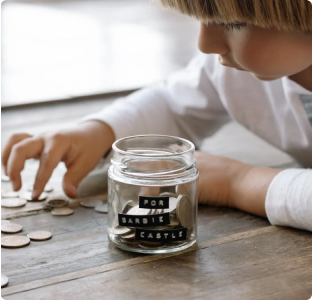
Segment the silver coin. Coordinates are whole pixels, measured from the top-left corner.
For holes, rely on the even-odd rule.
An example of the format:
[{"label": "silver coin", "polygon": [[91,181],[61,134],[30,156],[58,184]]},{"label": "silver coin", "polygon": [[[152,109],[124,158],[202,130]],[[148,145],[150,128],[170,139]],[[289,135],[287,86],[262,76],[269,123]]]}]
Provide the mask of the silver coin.
[{"label": "silver coin", "polygon": [[188,195],[188,191],[187,186],[186,184],[179,184],[181,185],[177,185],[176,188],[176,194],[178,195],[182,194],[184,195]]},{"label": "silver coin", "polygon": [[[44,188],[44,190],[42,190],[46,193],[49,193],[53,191],[54,190],[53,187],[47,184]],[[33,185],[29,185],[27,188],[28,191],[31,192],[33,191]]]},{"label": "silver coin", "polygon": [[8,220],[1,220],[1,226],[3,226],[3,224],[12,223]]},{"label": "silver coin", "polygon": [[103,201],[98,199],[89,199],[91,200],[86,200],[80,201],[80,205],[83,207],[88,208],[94,208],[98,205],[103,203]]},{"label": "silver coin", "polygon": [[128,200],[130,201],[127,201],[125,205],[123,207],[121,212],[124,214],[126,214],[130,209],[131,208],[135,206],[137,204],[132,200]]},{"label": "silver coin", "polygon": [[34,201],[32,202],[42,201],[46,200],[48,198],[48,194],[44,192],[37,198],[36,199],[32,199],[32,192],[25,192],[21,194],[20,193],[20,198],[24,199],[31,202]]},{"label": "silver coin", "polygon": [[192,228],[193,224],[193,219],[192,206],[190,201],[188,197],[184,195],[180,195],[177,200],[178,200],[177,203],[176,212],[177,218],[181,225],[189,229]]},{"label": "silver coin", "polygon": [[113,234],[120,235],[125,235],[130,233],[131,231],[132,233],[132,229],[127,227],[117,225],[113,230]]},{"label": "silver coin", "polygon": [[152,210],[151,209],[139,208],[139,205],[137,205],[133,207],[129,209],[130,210],[126,213],[129,215],[147,215],[151,214]]},{"label": "silver coin", "polygon": [[1,193],[2,198],[19,198],[19,192],[13,191],[6,191]]},{"label": "silver coin", "polygon": [[124,237],[121,237],[120,240],[120,242],[125,244],[132,245],[133,246],[138,245],[138,241],[134,240],[127,240],[122,238]]},{"label": "silver coin", "polygon": [[176,193],[168,192],[163,192],[159,194],[159,196],[166,197],[177,197],[177,194]]},{"label": "silver coin", "polygon": [[70,208],[66,207],[57,207],[59,208],[55,208],[51,211],[52,215],[59,216],[67,216],[73,214],[74,211]]},{"label": "silver coin", "polygon": [[127,240],[134,240],[135,238],[135,233],[133,230],[132,232],[122,235],[122,239]]},{"label": "silver coin", "polygon": [[1,181],[4,182],[10,182],[10,178],[7,176],[3,174],[1,176]]},{"label": "silver coin", "polygon": [[15,208],[25,206],[27,202],[25,199],[15,198],[9,198],[7,199],[1,199],[1,206],[7,208]]},{"label": "silver coin", "polygon": [[175,213],[176,208],[178,201],[178,199],[174,197],[170,197],[169,200],[169,208],[165,209],[164,208],[164,213],[171,213],[171,214]]},{"label": "silver coin", "polygon": [[171,217],[170,215],[170,224],[167,225],[170,227],[176,227],[180,226],[180,222],[178,221],[176,217]]},{"label": "silver coin", "polygon": [[1,274],[1,288],[5,287],[5,285],[6,287],[9,281],[8,277],[3,274]]},{"label": "silver coin", "polygon": [[18,248],[23,247],[29,245],[30,241],[30,240],[28,237],[24,236],[7,236],[1,238],[1,246],[7,248]]},{"label": "silver coin", "polygon": [[53,208],[60,207],[64,207],[68,205],[68,200],[64,198],[58,197],[52,197],[54,198],[49,198],[47,201],[47,205]]},{"label": "silver coin", "polygon": [[22,225],[21,225],[14,223],[6,223],[1,225],[1,232],[6,233],[17,233],[21,231],[22,231],[23,228]]},{"label": "silver coin", "polygon": [[35,232],[31,232],[27,234],[27,237],[31,239],[31,240],[38,241],[44,241],[50,239],[52,237],[52,233],[48,231],[33,231]]},{"label": "silver coin", "polygon": [[94,210],[101,213],[108,213],[108,204],[106,203],[100,203],[102,204],[97,204],[99,205],[95,206]]},{"label": "silver coin", "polygon": [[152,242],[144,241],[143,243],[143,241],[139,243],[139,247],[141,247],[143,249],[150,250],[154,250],[163,248],[168,244],[165,242]]}]

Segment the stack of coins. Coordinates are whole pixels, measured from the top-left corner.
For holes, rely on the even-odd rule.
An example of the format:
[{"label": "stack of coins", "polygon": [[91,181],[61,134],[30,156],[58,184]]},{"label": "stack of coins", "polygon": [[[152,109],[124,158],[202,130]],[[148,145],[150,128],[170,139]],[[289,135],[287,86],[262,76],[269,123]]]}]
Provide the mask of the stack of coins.
[{"label": "stack of coins", "polygon": [[[165,192],[158,195],[161,196],[169,197],[169,208],[163,209],[152,209],[140,208],[133,200],[129,200],[123,207],[121,213],[131,216],[154,215],[165,213],[169,213],[170,219],[170,224],[147,228],[159,231],[163,231],[175,229],[187,228],[187,239],[189,238],[192,232],[193,222],[193,215],[191,202],[186,195],[177,195],[169,192]],[[185,242],[185,240],[168,242],[158,241],[160,242],[152,241],[146,241],[136,240],[135,233],[135,228],[141,228],[139,227],[129,227],[116,224],[113,233],[118,241],[123,244],[134,246],[137,246],[144,249],[157,249],[172,245],[181,244]]]}]

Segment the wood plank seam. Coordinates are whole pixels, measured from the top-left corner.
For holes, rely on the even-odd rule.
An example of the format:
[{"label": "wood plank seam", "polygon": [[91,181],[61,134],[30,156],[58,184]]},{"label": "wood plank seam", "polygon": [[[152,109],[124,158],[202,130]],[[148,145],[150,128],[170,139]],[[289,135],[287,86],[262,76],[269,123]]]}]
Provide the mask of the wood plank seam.
[{"label": "wood plank seam", "polygon": [[2,290],[2,296],[15,294],[48,286],[85,277],[92,276],[102,273],[113,271],[119,269],[146,263],[180,255],[186,253],[198,250],[201,250],[219,245],[253,237],[278,231],[284,229],[276,226],[267,226],[262,228],[233,234],[219,238],[202,242],[192,247],[181,252],[159,255],[148,256],[133,258],[119,262],[115,262],[110,264],[95,267],[87,269],[43,279],[33,281],[6,288]]}]

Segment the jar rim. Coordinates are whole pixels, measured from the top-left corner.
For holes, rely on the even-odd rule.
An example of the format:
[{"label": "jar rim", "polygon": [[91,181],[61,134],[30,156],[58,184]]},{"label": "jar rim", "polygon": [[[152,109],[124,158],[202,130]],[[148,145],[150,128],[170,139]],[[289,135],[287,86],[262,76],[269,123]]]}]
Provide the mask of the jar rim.
[{"label": "jar rim", "polygon": [[[134,156],[143,157],[147,157],[145,156],[152,157],[167,157],[186,154],[195,150],[195,147],[193,143],[186,139],[179,137],[167,135],[151,134],[147,134],[143,135],[135,135],[122,138],[115,141],[112,146],[113,150],[118,153],[126,155],[126,154],[130,154]],[[128,139],[139,138],[143,138],[145,137],[153,137],[157,138],[162,137],[170,138],[182,141],[190,146],[191,147],[187,150],[179,152],[162,154],[151,154],[149,153],[148,155],[129,151],[122,150],[117,147],[117,143],[119,143]]]}]

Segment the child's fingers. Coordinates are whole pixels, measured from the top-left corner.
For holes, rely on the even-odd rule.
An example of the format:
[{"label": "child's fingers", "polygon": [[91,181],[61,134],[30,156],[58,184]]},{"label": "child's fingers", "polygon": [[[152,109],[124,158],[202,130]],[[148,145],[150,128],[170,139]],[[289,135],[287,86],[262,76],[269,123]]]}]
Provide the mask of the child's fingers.
[{"label": "child's fingers", "polygon": [[7,165],[8,161],[11,151],[12,147],[16,144],[25,139],[28,138],[32,137],[31,135],[24,133],[17,133],[19,134],[14,134],[11,136],[10,137],[8,141],[5,145],[2,151],[2,164],[4,168],[4,172],[7,176]]},{"label": "child's fingers", "polygon": [[43,190],[46,184],[50,178],[54,170],[62,159],[67,150],[67,144],[63,143],[59,143],[55,141],[51,143],[46,145],[41,155],[39,168],[36,175],[32,196],[33,199],[39,197]]},{"label": "child's fingers", "polygon": [[44,145],[43,139],[38,138],[28,138],[12,146],[7,165],[7,172],[12,184],[14,191],[21,189],[21,178],[20,173],[23,169],[26,160],[37,156],[42,152]]},{"label": "child's fingers", "polygon": [[89,157],[84,157],[86,156],[82,155],[81,156],[77,158],[75,162],[69,167],[63,179],[63,187],[65,194],[74,199],[77,195],[77,189],[79,184],[84,177],[95,167],[96,163],[91,162]]}]

